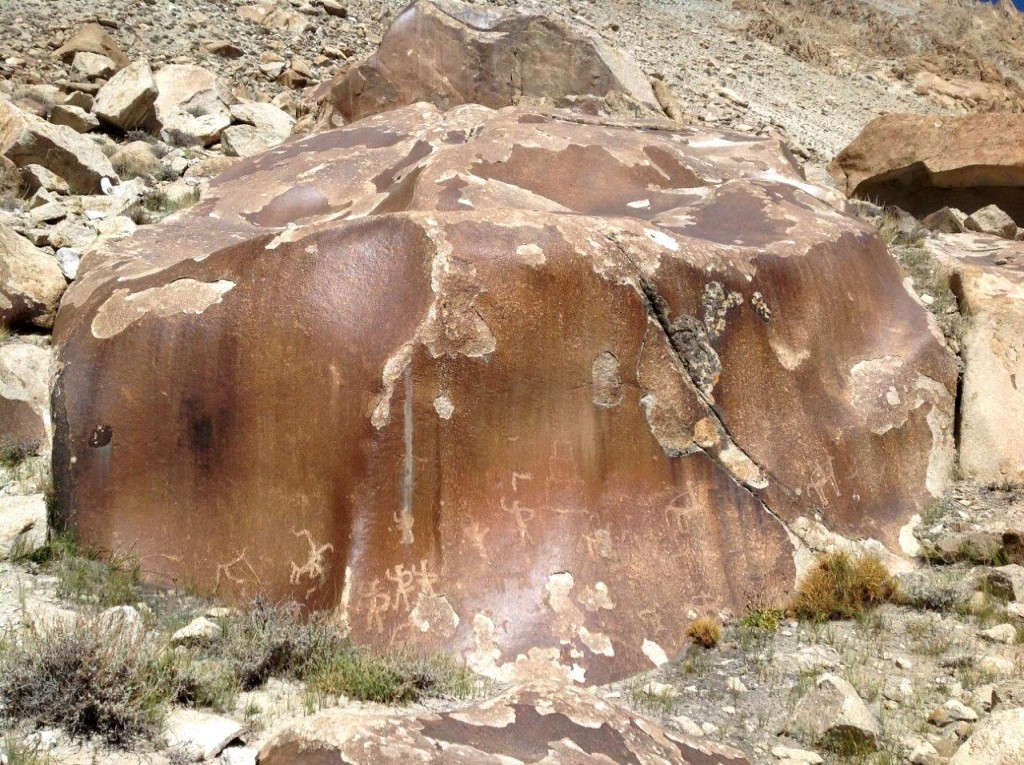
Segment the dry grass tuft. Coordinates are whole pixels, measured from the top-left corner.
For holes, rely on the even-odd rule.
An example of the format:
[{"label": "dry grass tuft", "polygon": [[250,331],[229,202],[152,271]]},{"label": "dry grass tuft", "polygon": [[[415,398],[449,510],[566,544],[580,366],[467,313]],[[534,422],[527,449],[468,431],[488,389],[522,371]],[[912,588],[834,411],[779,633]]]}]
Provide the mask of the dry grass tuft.
[{"label": "dry grass tuft", "polygon": [[705,648],[714,648],[722,638],[723,626],[721,621],[713,616],[705,615],[694,620],[687,626],[686,635],[695,643]]},{"label": "dry grass tuft", "polygon": [[799,618],[814,621],[826,621],[832,619],[849,619],[861,616],[868,610],[886,602],[897,602],[901,599],[899,585],[880,561],[874,556],[853,557],[843,552],[835,552],[823,556],[801,581],[790,602],[790,610]]}]

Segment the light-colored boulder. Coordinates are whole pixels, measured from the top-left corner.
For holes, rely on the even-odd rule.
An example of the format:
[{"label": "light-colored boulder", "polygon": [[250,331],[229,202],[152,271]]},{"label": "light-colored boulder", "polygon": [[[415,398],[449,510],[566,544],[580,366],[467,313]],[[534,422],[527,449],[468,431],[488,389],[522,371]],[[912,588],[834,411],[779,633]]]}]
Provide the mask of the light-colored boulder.
[{"label": "light-colored boulder", "polygon": [[181,144],[194,143],[210,145],[219,140],[221,131],[231,124],[230,105],[235,101],[227,84],[213,73],[197,65],[187,64],[176,64],[163,67],[153,76],[159,94],[154,102],[155,116],[168,142]]},{"label": "light-colored boulder", "polygon": [[1024,765],[1024,708],[1015,708],[996,712],[978,724],[973,733],[949,761],[949,765]]},{"label": "light-colored boulder", "polygon": [[130,62],[127,56],[120,48],[112,36],[99,23],[88,23],[81,28],[63,45],[51,54],[55,58],[71,63],[79,52],[88,52],[105,56],[112,60],[118,68],[126,67]]},{"label": "light-colored boulder", "polygon": [[229,744],[241,737],[244,727],[232,719],[192,709],[174,709],[167,716],[164,723],[164,738],[169,748],[182,751],[185,755],[200,760],[208,760],[214,758]]},{"label": "light-colored boulder", "polygon": [[162,168],[162,163],[155,153],[151,145],[144,141],[134,141],[121,146],[111,158],[111,162],[122,178],[128,179],[144,175],[156,176]]},{"label": "light-colored boulder", "polygon": [[103,177],[117,178],[108,158],[93,141],[69,127],[49,124],[44,120],[20,110],[10,103],[0,102],[0,153],[20,167],[35,164],[45,167],[66,181],[72,192],[80,194],[97,193],[100,189],[100,182]]},{"label": "light-colored boulder", "polygon": [[852,142],[829,164],[828,169],[840,190],[850,196],[898,207],[920,218],[947,206],[972,211],[994,203],[1020,225],[1024,220],[1024,119],[1020,114],[994,112],[955,117],[929,115],[887,114],[872,120]]},{"label": "light-colored boulder", "polygon": [[791,717],[786,724],[786,732],[819,747],[840,752],[873,751],[876,747],[881,731],[878,721],[849,682],[835,675],[826,673],[818,677],[814,685],[798,702]]},{"label": "light-colored boulder", "polygon": [[0,495],[0,560],[4,560],[15,554],[28,552],[45,543],[47,530],[47,521],[46,504],[42,493],[24,496],[8,496]]},{"label": "light-colored boulder", "polygon": [[20,323],[29,323],[41,328],[52,327],[58,303],[66,287],[66,282],[55,260],[9,228],[0,224],[0,326],[9,326]]},{"label": "light-colored boulder", "polygon": [[979,632],[979,636],[991,642],[1007,644],[1012,644],[1016,643],[1017,637],[1017,632],[1014,626],[1008,623],[1004,623]]},{"label": "light-colored boulder", "polygon": [[926,216],[921,220],[921,224],[927,229],[941,233],[962,233],[967,230],[966,220],[968,216],[962,211],[955,208],[944,207]]},{"label": "light-colored boulder", "polygon": [[1018,229],[1015,221],[995,204],[991,204],[977,210],[968,216],[965,221],[966,229],[977,232],[997,236],[1006,239],[1015,239]]},{"label": "light-colored boulder", "polygon": [[925,241],[925,245],[954,283],[960,301],[959,310],[968,317],[962,341],[965,366],[961,399],[960,466],[965,474],[981,482],[1024,482],[1024,377],[1024,244],[982,234],[937,235]]},{"label": "light-colored boulder", "polygon": [[232,106],[230,111],[232,118],[244,124],[231,126],[224,130],[221,137],[225,153],[229,156],[246,157],[260,153],[279,144],[288,138],[296,121],[285,112],[271,104],[261,103],[245,103]]},{"label": "light-colored boulder", "polygon": [[356,762],[377,765],[447,765],[455,762],[489,765],[523,762],[568,763],[659,763],[663,765],[750,765],[746,756],[738,750],[688,736],[628,710],[587,689],[551,681],[539,681],[515,686],[494,699],[452,712],[403,713],[379,708],[333,708],[281,727],[271,735],[259,754],[260,765],[307,765]]},{"label": "light-colored boulder", "polygon": [[99,121],[95,115],[75,106],[59,104],[54,106],[50,114],[50,123],[57,125],[64,125],[71,128],[80,133],[87,133],[99,128]]},{"label": "light-colored boulder", "polygon": [[50,435],[49,376],[50,352],[34,344],[11,339],[0,343],[0,447],[19,447],[45,454],[49,452]]},{"label": "light-colored boulder", "polygon": [[153,107],[157,97],[157,87],[149,63],[145,61],[138,61],[124,68],[100,89],[96,96],[93,111],[100,120],[121,130],[131,130],[146,125],[153,117]]}]

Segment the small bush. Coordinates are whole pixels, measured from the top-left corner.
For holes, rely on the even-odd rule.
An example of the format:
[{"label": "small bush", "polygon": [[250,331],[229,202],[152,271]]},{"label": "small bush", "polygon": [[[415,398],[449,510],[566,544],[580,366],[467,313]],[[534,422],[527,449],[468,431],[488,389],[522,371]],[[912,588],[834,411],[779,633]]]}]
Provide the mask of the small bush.
[{"label": "small bush", "polygon": [[742,629],[756,632],[769,633],[774,633],[778,630],[785,616],[785,611],[781,609],[767,608],[761,608],[749,612],[740,619],[739,624]]},{"label": "small bush", "polygon": [[364,649],[352,647],[315,663],[306,675],[307,695],[311,709],[321,707],[329,699],[344,696],[352,699],[387,704],[407,704],[428,696],[450,695],[463,696],[470,694],[473,687],[472,674],[446,657],[440,656],[426,658],[400,652],[385,656],[372,654]]},{"label": "small bush", "polygon": [[138,561],[130,556],[116,555],[103,559],[97,550],[80,548],[71,534],[54,534],[45,545],[19,556],[19,560],[37,563],[58,577],[57,593],[60,597],[82,604],[91,604],[104,608],[137,603],[142,597],[139,584],[140,568]]},{"label": "small bush", "polygon": [[8,732],[4,741],[0,743],[0,763],[7,765],[48,765],[51,761],[49,755],[45,753],[40,753],[39,745],[30,745],[18,739],[13,732]]},{"label": "small bush", "polygon": [[8,468],[14,468],[22,464],[23,462],[37,453],[39,446],[38,442],[19,442],[17,443],[6,443],[0,446],[0,466]]},{"label": "small bush", "polygon": [[23,628],[0,647],[0,697],[5,715],[15,722],[61,728],[73,738],[98,737],[112,745],[127,746],[142,738],[151,738],[158,733],[167,704],[174,695],[175,667],[157,647],[132,630],[113,630],[98,617]]},{"label": "small bush", "polygon": [[143,200],[143,205],[146,211],[162,217],[173,213],[191,206],[198,202],[200,198],[200,192],[198,188],[193,188],[190,193],[180,198],[172,198],[163,191],[157,190],[147,195]]},{"label": "small bush", "polygon": [[791,600],[790,609],[797,617],[813,621],[826,621],[832,619],[850,619],[860,616],[867,610],[883,603],[898,601],[900,597],[899,585],[877,558],[869,555],[853,557],[843,552],[826,554],[803,578]]},{"label": "small bush", "polygon": [[722,638],[723,626],[720,620],[712,616],[706,615],[696,619],[689,624],[686,630],[686,635],[695,643],[705,648],[712,648],[716,646]]}]

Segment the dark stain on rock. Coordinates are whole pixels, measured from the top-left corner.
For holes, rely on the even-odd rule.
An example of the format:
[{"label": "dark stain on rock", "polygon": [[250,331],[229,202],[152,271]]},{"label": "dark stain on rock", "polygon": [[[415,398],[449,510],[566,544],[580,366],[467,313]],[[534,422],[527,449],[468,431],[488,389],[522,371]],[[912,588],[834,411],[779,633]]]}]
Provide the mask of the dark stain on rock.
[{"label": "dark stain on rock", "polygon": [[95,427],[90,436],[88,442],[90,447],[97,448],[104,447],[111,443],[113,431],[112,427],[108,425],[100,425]]},{"label": "dark stain on rock", "polygon": [[282,227],[289,223],[320,214],[328,213],[332,209],[327,199],[313,186],[294,186],[276,197],[257,212],[246,214],[242,217],[260,227]]}]

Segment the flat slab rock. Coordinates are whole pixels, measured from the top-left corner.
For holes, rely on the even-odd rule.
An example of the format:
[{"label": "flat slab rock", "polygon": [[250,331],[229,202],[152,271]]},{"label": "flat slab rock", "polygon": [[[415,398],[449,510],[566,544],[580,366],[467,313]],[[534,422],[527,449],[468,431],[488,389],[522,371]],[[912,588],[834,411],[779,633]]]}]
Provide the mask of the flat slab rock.
[{"label": "flat slab rock", "polygon": [[751,591],[784,596],[797,574],[788,526],[815,513],[838,535],[876,538],[898,551],[899,530],[941,490],[949,473],[955,364],[873,228],[832,208],[823,191],[804,182],[780,143],[655,121],[615,121],[544,109],[461,106],[446,112],[421,103],[280,146],[239,162],[214,181],[200,203],[129,239],[87,252],[57,316],[54,461],[58,503],[86,544],[131,550],[154,577],[189,582],[227,597],[288,598],[334,612],[361,642],[455,652],[480,673],[508,680],[517,656],[548,649],[579,680],[602,682],[655,666],[681,650],[688,609],[742,608]]},{"label": "flat slab rock", "polygon": [[587,690],[557,684],[539,683],[515,687],[497,698],[458,711],[439,714],[404,715],[386,711],[333,709],[316,715],[276,733],[260,752],[260,765],[320,765],[324,763],[371,763],[386,765],[467,762],[486,764],[540,763],[562,765],[593,762],[636,763],[656,762],[668,765],[748,765],[749,759],[737,750],[685,736],[629,712]]}]

